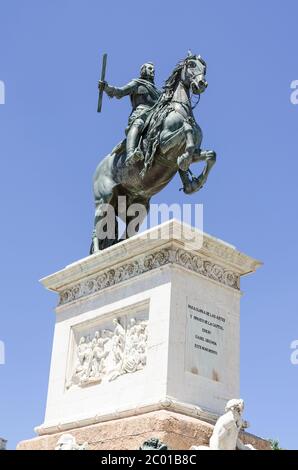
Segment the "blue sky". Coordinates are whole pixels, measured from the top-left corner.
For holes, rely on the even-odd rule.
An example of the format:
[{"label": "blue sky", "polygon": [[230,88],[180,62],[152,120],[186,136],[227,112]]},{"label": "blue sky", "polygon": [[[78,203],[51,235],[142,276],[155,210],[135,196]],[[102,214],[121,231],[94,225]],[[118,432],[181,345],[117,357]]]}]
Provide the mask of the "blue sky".
[{"label": "blue sky", "polygon": [[96,114],[98,81],[102,52],[108,52],[107,79],[113,84],[122,85],[137,75],[141,64],[149,59],[156,64],[156,80],[159,85],[168,77],[177,61],[185,56],[188,49],[200,54],[208,62],[208,87],[195,113],[204,133],[203,147],[217,150],[218,161],[204,189],[190,198],[178,191],[180,184],[177,177],[153,202],[191,202],[204,204],[204,230],[237,246],[240,250],[263,261],[264,265],[257,273],[244,279],[241,286],[245,293],[241,307],[241,394],[246,404],[246,417],[251,423],[251,432],[261,436],[279,439],[283,447],[298,448],[297,425],[297,402],[298,368],[290,363],[290,343],[298,337],[297,306],[297,197],[298,193],[297,132],[298,110],[290,101],[290,83],[298,78],[297,57],[297,26],[298,4],[294,1],[220,0],[173,2],[152,0],[146,3],[129,0],[110,3],[97,0],[0,0],[0,78],[6,85],[6,104],[0,105],[1,205],[1,309],[0,338],[6,345],[6,365],[0,365],[0,435],[9,440],[9,448],[14,448],[17,442],[34,436],[33,427],[43,422],[54,324],[55,296],[38,284],[39,279],[88,254],[93,219],[92,175],[97,163],[122,137],[130,107],[129,100],[104,101],[102,115]]}]

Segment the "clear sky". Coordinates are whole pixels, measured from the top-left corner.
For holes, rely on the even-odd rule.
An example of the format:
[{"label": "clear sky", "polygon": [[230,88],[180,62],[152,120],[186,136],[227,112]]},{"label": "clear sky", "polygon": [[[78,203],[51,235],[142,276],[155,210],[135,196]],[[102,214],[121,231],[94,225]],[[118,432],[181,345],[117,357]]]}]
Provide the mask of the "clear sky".
[{"label": "clear sky", "polygon": [[242,281],[241,328],[241,395],[246,404],[246,417],[251,423],[250,431],[261,436],[278,439],[283,447],[298,448],[297,423],[298,366],[290,363],[290,343],[298,337],[297,304],[297,202],[298,188],[297,137],[298,107],[290,103],[291,81],[298,79],[297,44],[298,1],[218,0],[177,2],[152,0],[148,3],[132,0],[109,2],[98,0],[0,0],[0,80],[5,83],[6,103],[0,106],[0,144],[1,166],[0,178],[1,222],[0,264],[1,276],[1,311],[0,338],[6,345],[6,365],[0,365],[0,435],[8,439],[10,449],[19,441],[34,436],[33,428],[43,422],[53,333],[56,296],[38,284],[39,279],[88,254],[93,219],[92,174],[98,162],[122,137],[130,107],[129,100],[113,101],[104,100],[102,115],[96,114],[98,81],[102,52],[108,52],[107,78],[111,84],[122,85],[138,74],[140,65],[149,59],[156,64],[156,80],[159,85],[168,77],[177,61],[185,56],[189,48],[207,61],[209,86],[196,111],[196,117],[204,132],[203,147],[217,150],[218,160],[204,189],[190,198],[178,191],[180,184],[178,176],[153,202],[191,202],[204,204],[204,231],[235,245],[240,250],[263,261],[264,267]]}]

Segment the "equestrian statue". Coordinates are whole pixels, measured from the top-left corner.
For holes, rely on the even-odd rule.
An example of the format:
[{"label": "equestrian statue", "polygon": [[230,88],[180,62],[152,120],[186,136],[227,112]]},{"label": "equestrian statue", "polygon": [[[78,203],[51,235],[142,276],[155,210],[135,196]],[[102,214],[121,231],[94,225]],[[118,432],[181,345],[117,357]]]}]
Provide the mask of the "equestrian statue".
[{"label": "equestrian statue", "polygon": [[[130,96],[132,109],[126,130],[126,138],[111,151],[99,164],[94,174],[93,185],[95,204],[94,226],[90,254],[95,253],[123,240],[128,234],[124,233],[119,239],[117,229],[114,236],[108,235],[107,224],[107,206],[113,209],[110,213],[115,227],[117,227],[117,217],[123,220],[127,227],[134,217],[127,210],[123,211],[117,201],[125,199],[127,209],[133,204],[142,205],[145,209],[143,215],[144,219],[149,210],[151,197],[162,190],[172,179],[178,171],[182,181],[184,193],[191,194],[198,191],[203,187],[216,160],[216,152],[201,149],[202,132],[194,117],[191,94],[199,95],[204,92],[208,85],[206,79],[206,63],[202,58],[189,52],[187,57],[178,63],[161,91],[154,84],[155,70],[153,63],[145,63],[140,69],[140,77],[131,81],[123,87],[110,86],[105,80],[106,55],[104,55],[101,79],[98,84],[99,94],[98,111],[101,110],[103,91],[111,98],[115,97],[119,99],[125,96]],[[206,162],[202,172],[197,178],[188,167],[195,162]],[[141,222],[139,219],[137,231]]]}]

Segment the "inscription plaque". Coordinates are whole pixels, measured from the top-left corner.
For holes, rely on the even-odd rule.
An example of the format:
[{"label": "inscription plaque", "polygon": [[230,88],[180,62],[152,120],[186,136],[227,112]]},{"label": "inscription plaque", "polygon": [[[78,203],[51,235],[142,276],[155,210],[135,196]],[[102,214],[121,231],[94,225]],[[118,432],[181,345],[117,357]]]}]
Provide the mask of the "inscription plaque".
[{"label": "inscription plaque", "polygon": [[226,331],[226,316],[222,313],[214,309],[208,308],[200,300],[187,299],[187,306],[186,346],[186,371],[217,381],[221,381],[221,366],[224,359],[224,347]]}]

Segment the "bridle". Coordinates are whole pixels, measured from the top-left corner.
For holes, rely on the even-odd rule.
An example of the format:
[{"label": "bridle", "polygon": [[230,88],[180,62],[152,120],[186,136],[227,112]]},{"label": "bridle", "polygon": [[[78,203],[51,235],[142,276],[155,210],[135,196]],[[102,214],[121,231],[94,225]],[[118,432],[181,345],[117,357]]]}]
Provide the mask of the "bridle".
[{"label": "bridle", "polygon": [[[191,109],[194,110],[199,103],[201,96],[201,94],[199,94],[197,100],[195,104],[191,106]],[[192,102],[193,94],[193,92],[190,98],[191,103]]]},{"label": "bridle", "polygon": [[[191,110],[194,110],[200,102],[201,94],[199,93],[197,100],[194,105],[192,102],[192,98],[194,94],[193,94],[191,90],[191,93],[190,100],[191,104],[190,106]],[[186,60],[184,65],[183,70],[181,74],[181,79],[183,74],[184,78],[186,76],[186,72],[188,63],[188,60]],[[183,85],[185,89],[185,85],[183,83]],[[182,105],[184,104],[182,103],[181,103]],[[191,78],[193,78],[192,76]],[[191,87],[189,88],[191,89]]]}]

